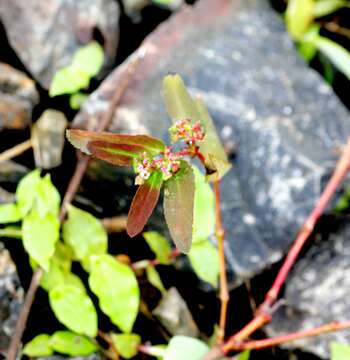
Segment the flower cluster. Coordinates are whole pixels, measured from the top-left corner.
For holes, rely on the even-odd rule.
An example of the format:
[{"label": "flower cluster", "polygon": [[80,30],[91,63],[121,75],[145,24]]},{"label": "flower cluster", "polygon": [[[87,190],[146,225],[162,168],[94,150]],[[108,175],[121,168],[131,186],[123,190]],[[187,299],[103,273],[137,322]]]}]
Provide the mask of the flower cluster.
[{"label": "flower cluster", "polygon": [[135,165],[135,171],[137,175],[135,181],[135,185],[141,185],[151,176],[152,172],[157,171],[161,171],[164,181],[167,180],[179,170],[180,166],[179,160],[182,156],[178,153],[173,153],[171,147],[167,147],[163,154],[155,158],[152,158],[146,153],[143,154],[140,159],[136,160]]},{"label": "flower cluster", "polygon": [[199,122],[192,123],[190,119],[184,119],[182,120],[178,120],[169,130],[172,142],[174,143],[178,141],[185,141],[188,145],[192,145],[197,144],[195,143],[204,139],[205,134],[204,130],[202,126]]}]

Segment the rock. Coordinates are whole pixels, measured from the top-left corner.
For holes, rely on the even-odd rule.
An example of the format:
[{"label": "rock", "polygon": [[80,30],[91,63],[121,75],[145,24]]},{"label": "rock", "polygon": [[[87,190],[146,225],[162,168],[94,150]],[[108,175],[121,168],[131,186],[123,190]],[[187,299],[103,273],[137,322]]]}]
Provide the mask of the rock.
[{"label": "rock", "polygon": [[[346,224],[337,234],[332,234],[329,238],[324,237],[314,244],[304,257],[300,260],[288,279],[285,294],[285,305],[274,314],[272,323],[266,327],[269,336],[279,335],[286,333],[305,330],[337,320],[341,321],[350,320],[350,300],[349,296],[350,282],[350,225]],[[329,348],[331,342],[350,343],[350,329],[331,333],[312,338],[304,339],[283,346],[290,348],[298,348],[315,354],[326,359],[330,357]]]},{"label": "rock", "polygon": [[22,306],[24,293],[22,288],[21,288],[15,265],[12,261],[9,252],[4,248],[2,243],[0,241],[0,325],[0,354],[7,348],[14,330],[21,306]]},{"label": "rock", "polygon": [[45,1],[35,0],[28,2],[24,0],[16,0],[10,1],[0,0],[0,18],[3,23],[10,43],[23,63],[44,88],[48,88],[52,78],[58,69],[68,65],[71,61],[73,55],[79,47],[92,39],[96,29],[100,32],[103,38],[107,60],[112,61],[115,56],[118,40],[119,7],[116,1],[110,0],[78,0],[74,1],[68,0],[49,0]]},{"label": "rock", "polygon": [[171,335],[181,335],[195,337],[199,337],[199,331],[197,326],[184,300],[179,293],[177,289],[173,287],[168,290],[162,299],[157,307],[153,310],[153,314],[157,317],[160,322]]},{"label": "rock", "polygon": [[[345,143],[350,132],[349,114],[330,88],[318,74],[307,66],[298,55],[282,21],[266,1],[260,0],[201,0],[193,7],[186,7],[156,29],[132,56],[139,57],[139,66],[116,112],[110,130],[116,132],[147,133],[168,139],[167,129],[170,124],[161,96],[162,79],[168,72],[178,72],[183,76],[192,93],[203,97],[213,117],[225,146],[230,153],[236,147],[236,154],[232,156],[234,167],[222,182],[222,205],[224,226],[226,230],[226,257],[231,275],[235,275],[232,284],[259,272],[271,263],[281,259],[307,215],[313,207],[333,169],[337,158],[336,149]],[[74,127],[94,129],[105,111],[113,94],[111,90],[117,88],[126,73],[127,65],[133,59],[129,59],[116,69],[89,98],[74,121]]]},{"label": "rock", "polygon": [[0,62],[0,130],[4,128],[9,129],[22,129],[26,127],[30,124],[33,107],[38,103],[39,95],[35,87],[35,83],[23,73],[8,65]]},{"label": "rock", "polygon": [[68,122],[65,116],[62,112],[51,109],[45,111],[34,125],[32,129],[31,139],[33,146],[35,163],[37,168],[50,169],[59,166],[62,160],[62,154],[65,138],[65,130]]},{"label": "rock", "polygon": [[21,165],[12,161],[4,161],[6,162],[1,162],[0,169],[0,183],[5,183],[7,182],[16,183],[29,172],[29,169],[24,166]]}]

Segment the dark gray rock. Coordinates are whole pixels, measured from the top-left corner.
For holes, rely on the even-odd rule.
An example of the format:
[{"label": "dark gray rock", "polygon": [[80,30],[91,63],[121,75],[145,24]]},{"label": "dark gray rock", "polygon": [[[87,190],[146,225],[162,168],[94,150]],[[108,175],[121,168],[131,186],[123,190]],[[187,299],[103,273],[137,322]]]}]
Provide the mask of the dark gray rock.
[{"label": "dark gray rock", "polygon": [[2,243],[0,241],[0,355],[8,346],[15,327],[19,312],[23,302],[23,290],[20,285],[15,265],[12,261],[9,252],[4,248]]},{"label": "dark gray rock", "polygon": [[15,200],[15,195],[12,193],[11,193],[0,187],[0,204],[9,203],[14,202]]},{"label": "dark gray rock", "polygon": [[110,0],[49,0],[45,1],[37,0],[28,1],[22,0],[0,0],[0,19],[3,23],[10,43],[23,63],[44,88],[48,88],[52,78],[59,68],[68,65],[79,46],[88,42],[92,39],[94,30],[98,29],[103,36],[106,55],[109,61],[113,59],[115,55],[118,41],[119,7],[116,1]]},{"label": "dark gray rock", "polygon": [[11,182],[16,183],[29,172],[29,169],[24,166],[12,161],[5,161],[0,163],[0,183],[4,183]]},{"label": "dark gray rock", "polygon": [[[116,113],[110,130],[116,132],[149,133],[168,139],[167,130],[170,124],[161,96],[162,79],[168,72],[178,72],[183,76],[193,94],[202,96],[206,102],[219,130],[220,135],[228,151],[237,148],[233,170],[222,180],[223,218],[227,236],[226,252],[229,269],[239,278],[250,277],[281,258],[292,241],[298,229],[314,205],[334,167],[337,158],[336,149],[344,144],[350,132],[349,114],[323,79],[300,59],[282,21],[269,6],[267,1],[257,0],[214,1],[202,0],[194,8],[186,7],[151,34],[133,56],[139,57],[139,67]],[[107,108],[113,93],[125,75],[129,60],[112,73],[90,98],[74,121],[75,127],[94,129]]]},{"label": "dark gray rock", "polygon": [[[333,234],[328,238],[319,239],[298,263],[288,280],[284,297],[286,302],[273,316],[273,321],[267,328],[267,332],[271,336],[297,331],[305,330],[337,320],[342,321],[350,319],[350,299],[349,295],[350,283],[350,226],[346,225],[337,234]],[[329,358],[329,349],[331,341],[350,344],[350,330],[343,331],[326,334],[313,338],[305,339],[284,345],[289,348],[300,348],[306,351],[314,353],[323,358]]]},{"label": "dark gray rock", "polygon": [[22,129],[30,125],[33,107],[39,102],[39,95],[36,89],[34,81],[27,76],[27,75],[5,63],[0,63],[0,130],[4,128],[11,129]]}]

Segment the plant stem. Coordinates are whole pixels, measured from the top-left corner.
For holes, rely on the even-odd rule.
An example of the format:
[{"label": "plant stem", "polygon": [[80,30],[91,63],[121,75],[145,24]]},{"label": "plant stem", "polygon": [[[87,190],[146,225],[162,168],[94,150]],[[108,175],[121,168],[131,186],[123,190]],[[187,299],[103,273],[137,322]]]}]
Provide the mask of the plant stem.
[{"label": "plant stem", "polygon": [[[17,352],[19,347],[23,332],[25,328],[30,309],[32,305],[36,291],[39,285],[43,270],[39,268],[34,273],[32,277],[29,289],[27,293],[14,331],[14,335],[11,340],[8,352],[7,360],[16,360]],[[97,129],[98,133],[104,131],[109,125],[112,120],[115,110],[126,90],[132,78],[139,63],[139,57],[134,57],[127,64],[123,74],[121,76],[120,83],[111,100],[107,111],[104,113]],[[75,194],[78,189],[81,180],[87,168],[89,158],[82,156],[79,159],[73,175],[69,184],[63,201],[61,206],[60,221],[63,221],[67,210],[68,205],[73,199]]]},{"label": "plant stem", "polygon": [[0,154],[0,162],[6,161],[18,156],[24,152],[32,147],[32,144],[31,139],[29,139],[7,150],[6,150]]},{"label": "plant stem", "polygon": [[149,345],[139,345],[138,350],[142,353],[156,357],[164,357],[165,353],[165,349]]},{"label": "plant stem", "polygon": [[216,228],[215,230],[218,243],[219,262],[220,268],[220,298],[221,304],[220,317],[218,337],[218,342],[222,342],[224,340],[227,315],[227,309],[229,298],[226,269],[224,247],[224,241],[225,235],[222,223],[221,205],[220,198],[220,180],[216,180],[214,183],[215,203]]},{"label": "plant stem", "polygon": [[[157,259],[150,260],[146,259],[145,260],[141,260],[131,264],[132,269],[136,270],[140,269],[144,269],[148,267],[149,266],[155,266],[160,264],[159,260]],[[172,250],[172,251],[169,255],[169,260],[172,260],[183,254],[176,248]]]},{"label": "plant stem", "polygon": [[21,229],[14,228],[8,227],[6,229],[6,227],[2,229],[0,229],[0,237],[4,237],[13,238],[21,239],[22,237],[22,233]]},{"label": "plant stem", "polygon": [[235,350],[239,350],[237,351],[252,349],[256,350],[274,346],[304,338],[311,337],[326,333],[338,331],[350,328],[350,321],[341,322],[334,321],[330,323],[311,329],[298,332],[291,333],[266,339],[253,341],[249,341],[244,343],[238,344]]},{"label": "plant stem", "polygon": [[291,248],[288,253],[280,270],[272,286],[266,295],[264,302],[260,305],[256,315],[246,326],[237,333],[230,337],[226,343],[221,347],[216,347],[202,359],[205,360],[214,360],[234,349],[238,341],[242,341],[271,320],[271,307],[277,299],[281,289],[304,244],[313,231],[316,223],[322,214],[332,198],[337,188],[342,182],[349,171],[350,163],[350,137],[337,163],[336,167],[321,196],[307,219],[302,226]]}]

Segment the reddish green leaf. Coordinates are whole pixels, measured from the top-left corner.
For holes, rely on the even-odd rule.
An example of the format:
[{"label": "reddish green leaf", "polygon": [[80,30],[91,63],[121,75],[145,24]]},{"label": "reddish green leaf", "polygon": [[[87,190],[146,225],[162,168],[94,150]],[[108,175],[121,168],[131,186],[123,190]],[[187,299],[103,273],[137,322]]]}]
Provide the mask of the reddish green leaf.
[{"label": "reddish green leaf", "polygon": [[193,223],[194,199],[195,186],[194,183],[194,175],[191,167],[187,162],[182,161],[180,171],[167,181],[165,182],[164,203],[164,208],[165,218],[171,235],[175,243],[179,250],[185,253],[189,252],[192,243]]},{"label": "reddish green leaf", "polygon": [[133,160],[140,157],[145,152],[152,156],[156,155],[165,150],[165,145],[161,140],[145,135],[130,135],[124,134],[102,133],[80,130],[67,130],[67,139],[77,148],[88,155],[92,155],[98,158],[116,165],[127,166],[133,165]]},{"label": "reddish green leaf", "polygon": [[134,237],[142,231],[144,227],[152,213],[157,203],[162,183],[162,173],[157,171],[153,173],[150,177],[144,184],[140,185],[136,193],[131,205],[128,216],[127,225],[127,232],[130,237]]}]

